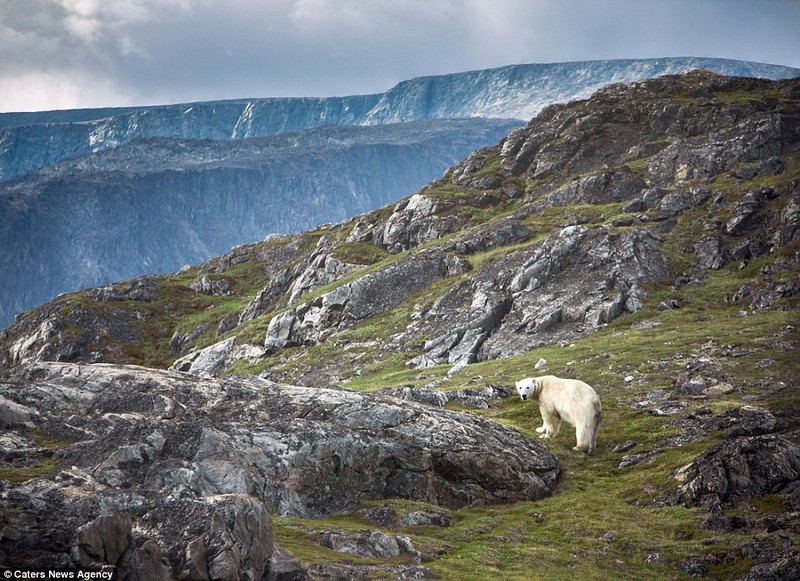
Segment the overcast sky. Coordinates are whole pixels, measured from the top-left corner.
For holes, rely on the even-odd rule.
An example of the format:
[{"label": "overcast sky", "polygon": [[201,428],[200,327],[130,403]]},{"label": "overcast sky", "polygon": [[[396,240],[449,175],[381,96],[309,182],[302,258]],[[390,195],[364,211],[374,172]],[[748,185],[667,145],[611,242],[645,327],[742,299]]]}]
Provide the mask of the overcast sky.
[{"label": "overcast sky", "polygon": [[800,67],[800,0],[0,0],[0,112],[169,103],[218,99],[281,96],[330,96],[383,92],[403,79],[514,64],[603,59],[678,56],[720,57]]}]

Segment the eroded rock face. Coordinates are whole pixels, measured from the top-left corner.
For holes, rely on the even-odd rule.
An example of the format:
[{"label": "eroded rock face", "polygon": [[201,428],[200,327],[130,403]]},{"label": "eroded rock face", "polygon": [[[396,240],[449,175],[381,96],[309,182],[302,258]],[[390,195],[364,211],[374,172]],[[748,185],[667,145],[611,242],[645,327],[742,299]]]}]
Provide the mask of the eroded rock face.
[{"label": "eroded rock face", "polygon": [[469,267],[465,260],[442,253],[430,252],[418,254],[415,258],[397,263],[375,272],[369,273],[353,281],[336,288],[313,300],[299,304],[272,318],[269,324],[264,345],[268,351],[276,351],[286,346],[316,343],[338,330],[348,327],[355,323],[396,307],[411,293],[424,288],[437,279],[464,273]]},{"label": "eroded rock face", "polygon": [[652,234],[637,229],[615,236],[604,229],[590,229],[580,226],[570,226],[549,237],[535,248],[507,255],[504,260],[486,268],[450,290],[439,299],[414,328],[415,333],[434,338],[425,343],[425,354],[414,359],[408,364],[418,367],[441,363],[471,362],[522,353],[543,342],[572,338],[582,333],[594,330],[625,312],[640,310],[644,294],[640,285],[662,279],[669,271],[667,260],[660,251],[658,241]]},{"label": "eroded rock face", "polygon": [[[1,376],[7,432],[22,443],[33,428],[64,444],[56,449],[41,450],[53,467],[44,476],[4,490],[0,502],[8,514],[0,539],[0,561],[16,565],[27,559],[43,566],[111,564],[124,570],[150,571],[155,579],[182,575],[199,579],[260,579],[272,554],[270,514],[316,517],[351,508],[363,500],[395,497],[421,500],[453,508],[488,503],[540,498],[551,493],[560,473],[559,461],[536,441],[485,419],[390,398],[334,389],[287,386],[257,378],[203,379],[190,375],[123,366],[40,363],[21,365]],[[30,463],[38,457],[32,453],[25,456]],[[17,467],[9,456],[8,467]]]},{"label": "eroded rock face", "polygon": [[769,434],[760,436],[740,436],[714,445],[675,475],[680,484],[673,501],[691,506],[700,506],[709,510],[717,510],[740,498],[757,497],[779,492],[800,478],[800,446],[781,436]]}]

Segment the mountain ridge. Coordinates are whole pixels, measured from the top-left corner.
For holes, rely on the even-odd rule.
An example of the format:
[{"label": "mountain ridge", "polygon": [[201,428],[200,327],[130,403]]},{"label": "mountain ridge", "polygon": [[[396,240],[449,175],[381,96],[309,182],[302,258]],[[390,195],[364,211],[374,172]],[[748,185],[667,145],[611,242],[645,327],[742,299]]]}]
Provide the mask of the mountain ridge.
[{"label": "mountain ridge", "polygon": [[0,246],[9,250],[0,256],[0,325],[9,323],[15,315],[59,293],[111,282],[148,272],[169,272],[224,252],[240,243],[263,239],[269,233],[292,232],[361,212],[411,192],[486,141],[504,136],[518,122],[475,120],[430,121],[380,127],[323,127],[296,133],[228,142],[158,138],[142,139],[91,155],[61,161],[0,184]]},{"label": "mountain ridge", "polygon": [[[550,103],[586,97],[605,84],[682,72],[691,68],[702,68],[733,76],[761,76],[777,79],[800,75],[800,70],[782,66],[725,59],[689,57],[666,57],[653,59],[631,59],[512,65],[490,69],[423,77],[402,81],[384,93],[338,97],[296,97],[231,100],[120,108],[33,113],[0,113],[0,179],[5,179],[64,157],[91,153],[138,138],[158,136],[203,139],[230,139],[268,136],[286,131],[297,131],[325,124],[348,125],[369,125],[415,121],[436,118],[481,117],[528,120]],[[41,152],[52,151],[35,162],[12,167],[13,160],[21,161],[26,155],[14,152],[14,143],[34,143]],[[61,154],[52,142],[54,135],[44,130],[60,118],[59,129],[68,139]],[[76,126],[70,129],[68,118],[78,116]],[[166,120],[175,125],[173,131],[163,125]]]},{"label": "mountain ridge", "polygon": [[[241,100],[134,108],[0,114],[0,206],[0,244],[10,250],[0,257],[0,327],[7,326],[18,313],[62,293],[152,272],[168,272],[274,233],[296,231],[372,208],[412,192],[473,149],[496,142],[510,125],[501,119],[479,126],[478,115],[526,117],[551,102],[573,100],[609,82],[701,66],[726,72],[780,76],[799,73],[796,69],[739,61],[682,57],[678,58],[519,65],[403,81],[383,94],[350,97]],[[254,173],[230,158],[227,169],[206,164],[199,172],[178,166],[160,181],[155,170],[148,179],[124,171],[111,180],[102,177],[104,153],[118,148],[117,156],[139,156],[118,166],[159,164],[158,160],[130,141],[149,139],[175,139],[173,146],[161,140],[162,150],[195,147],[208,151],[210,138],[221,151],[208,155],[225,157],[224,149],[244,151],[236,142],[273,136],[276,142],[291,129],[297,136],[324,122],[362,125],[359,139],[365,139],[370,127],[387,127],[423,118],[443,125],[447,116],[476,117],[460,138],[439,133],[438,144],[421,129],[414,156],[407,148],[393,169],[388,162],[389,143],[380,154],[367,143],[343,165],[342,144],[331,138],[330,159],[322,149],[305,154],[307,173],[313,158],[320,162],[310,183],[296,176],[298,165],[291,160],[282,166],[276,160],[290,160],[311,138],[285,138],[286,151]],[[308,200],[291,208],[301,209],[303,217],[287,219],[279,212],[246,218],[249,229],[239,228],[244,200],[256,207],[274,204],[287,197]],[[134,222],[124,238],[101,235],[109,223],[113,232],[128,219]],[[200,214],[191,208],[192,190],[210,196]],[[21,212],[21,198],[42,198],[43,187],[54,200],[28,204],[28,213]],[[127,216],[112,209],[104,198],[121,200],[126,195]],[[47,208],[66,202],[69,209],[56,218]],[[208,209],[214,204],[219,211],[206,235]],[[147,207],[137,206],[136,199],[150,200],[154,191],[162,195]],[[175,215],[181,223],[173,228],[157,226]],[[382,160],[384,169],[368,175],[373,160]],[[96,165],[99,175],[90,179],[86,169]],[[387,128],[387,139],[401,132]],[[174,207],[189,208],[176,216]],[[321,175],[328,166],[334,175]],[[44,175],[52,176],[45,188]],[[223,202],[240,198],[242,203]]]}]

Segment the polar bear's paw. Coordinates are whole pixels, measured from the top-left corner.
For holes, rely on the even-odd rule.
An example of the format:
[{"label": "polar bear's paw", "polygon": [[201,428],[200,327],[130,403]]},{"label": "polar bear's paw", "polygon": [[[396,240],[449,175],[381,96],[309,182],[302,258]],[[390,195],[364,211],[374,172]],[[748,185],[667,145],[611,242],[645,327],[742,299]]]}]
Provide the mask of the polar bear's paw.
[{"label": "polar bear's paw", "polygon": [[536,432],[541,434],[546,432],[546,428],[543,426],[541,426],[535,429]]}]

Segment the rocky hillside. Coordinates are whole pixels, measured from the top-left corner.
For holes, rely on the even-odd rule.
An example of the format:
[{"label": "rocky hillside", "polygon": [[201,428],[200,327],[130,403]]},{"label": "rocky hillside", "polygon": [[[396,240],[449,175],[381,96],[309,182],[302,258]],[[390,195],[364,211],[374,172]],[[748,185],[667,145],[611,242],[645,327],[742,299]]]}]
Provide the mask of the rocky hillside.
[{"label": "rocky hillside", "polygon": [[411,194],[477,148],[496,143],[514,127],[522,125],[547,104],[583,98],[609,82],[639,79],[701,67],[726,74],[777,79],[800,75],[800,70],[759,63],[704,58],[668,58],[520,65],[403,81],[383,94],[322,98],[280,98],[226,101],[130,108],[0,114],[0,247],[7,249],[0,258],[0,329],[8,326],[16,315],[63,293],[152,273],[174,272],[184,265],[205,261],[239,244],[257,241],[272,233],[292,233],[361,213]]},{"label": "rocky hillside", "polygon": [[[495,146],[477,151],[408,199],[336,224],[236,248],[221,257],[169,276],[149,276],[62,296],[20,317],[0,336],[0,418],[4,443],[0,563],[113,565],[130,578],[239,578],[365,578],[528,579],[534,570],[542,578],[795,578],[800,572],[800,402],[797,369],[800,268],[800,82],[735,78],[699,71],[605,88],[586,100],[549,107]],[[514,379],[544,373],[581,378],[596,387],[605,409],[596,456],[573,453],[569,428],[546,446],[534,438],[539,419],[535,404],[512,397]]]}]

